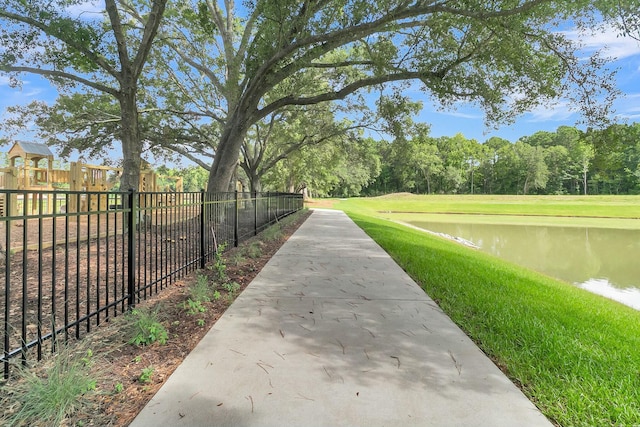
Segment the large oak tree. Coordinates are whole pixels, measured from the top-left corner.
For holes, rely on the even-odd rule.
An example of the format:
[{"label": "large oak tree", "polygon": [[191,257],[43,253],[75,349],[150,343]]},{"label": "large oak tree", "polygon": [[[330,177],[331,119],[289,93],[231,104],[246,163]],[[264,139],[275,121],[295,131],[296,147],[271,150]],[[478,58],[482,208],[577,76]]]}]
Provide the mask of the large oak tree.
[{"label": "large oak tree", "polygon": [[[168,0],[153,0],[137,4],[128,0],[105,0],[103,10],[94,18],[91,13],[78,13],[88,4],[77,0],[0,0],[0,71],[10,74],[16,84],[19,73],[33,73],[49,79],[60,88],[68,89],[75,85],[81,85],[91,90],[110,95],[118,101],[119,111],[119,138],[122,144],[123,160],[122,189],[138,188],[141,153],[141,146],[137,99],[139,81],[161,21]],[[130,24],[139,21],[139,26]]]},{"label": "large oak tree", "polygon": [[[509,121],[521,113],[560,96],[573,96],[575,109],[582,109],[589,118],[607,116],[598,108],[609,105],[605,94],[613,92],[609,78],[596,74],[603,62],[595,58],[590,61],[580,61],[576,54],[578,47],[556,28],[569,20],[576,25],[595,25],[596,19],[621,23],[613,18],[622,2],[627,16],[634,16],[638,0],[617,1],[485,0],[311,0],[253,0],[238,5],[232,0],[180,0],[168,15],[170,26],[161,36],[173,53],[169,63],[181,68],[176,80],[187,93],[194,84],[209,91],[209,95],[198,99],[199,103],[221,127],[221,135],[211,170],[208,188],[210,192],[226,190],[236,167],[243,140],[251,126],[283,108],[342,100],[365,89],[402,82],[411,82],[445,108],[460,102],[472,102],[483,108],[489,123]],[[322,84],[309,85],[306,77],[311,71]],[[632,25],[634,21],[626,18],[625,25]]]}]

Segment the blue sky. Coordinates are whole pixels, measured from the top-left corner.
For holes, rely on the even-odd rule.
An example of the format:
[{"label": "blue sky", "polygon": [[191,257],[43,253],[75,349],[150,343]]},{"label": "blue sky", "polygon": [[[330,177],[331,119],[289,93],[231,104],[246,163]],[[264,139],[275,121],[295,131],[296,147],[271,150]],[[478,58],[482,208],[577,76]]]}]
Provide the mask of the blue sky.
[{"label": "blue sky", "polygon": [[[555,105],[542,107],[524,114],[513,125],[505,125],[497,129],[487,129],[484,124],[482,111],[469,105],[459,105],[455,111],[440,111],[429,100],[427,96],[414,92],[417,97],[422,97],[424,108],[415,120],[431,124],[431,134],[436,137],[453,135],[460,132],[468,138],[472,138],[482,142],[493,136],[498,136],[514,142],[520,137],[533,134],[537,131],[554,131],[560,126],[565,125],[574,126],[580,120],[578,113],[571,111],[566,101],[558,100]],[[612,29],[595,34],[588,35],[567,31],[568,36],[580,41],[583,46],[582,52],[586,56],[600,49],[605,56],[615,58],[611,66],[618,69],[617,85],[623,94],[615,103],[616,121],[631,123],[640,121],[640,42],[630,38],[621,38],[616,35],[616,30]],[[51,104],[56,100],[57,92],[45,79],[32,75],[24,75],[22,89],[11,88],[7,77],[0,76],[0,121],[4,116],[5,107],[15,105],[24,105],[35,100],[41,100]],[[28,128],[15,139],[33,141],[33,136]],[[8,150],[8,145],[0,150]]]},{"label": "blue sky", "polygon": [[[462,105],[455,111],[440,111],[426,102],[418,120],[431,124],[431,134],[436,137],[452,135],[460,131],[468,138],[472,138],[482,142],[493,136],[501,137],[514,142],[520,137],[530,135],[538,131],[554,131],[562,125],[575,126],[581,118],[578,113],[572,111],[566,100],[558,100],[555,105],[540,107],[523,115],[513,125],[506,125],[496,129],[487,129],[484,124],[482,111],[474,107]],[[614,104],[615,121],[626,123],[640,122],[640,42],[631,38],[618,37],[615,29],[609,29],[600,33],[585,35],[570,31],[566,32],[569,37],[579,41],[583,47],[581,52],[586,56],[600,51],[602,56],[612,58],[611,67],[618,70],[616,77],[618,89],[623,93]]]}]

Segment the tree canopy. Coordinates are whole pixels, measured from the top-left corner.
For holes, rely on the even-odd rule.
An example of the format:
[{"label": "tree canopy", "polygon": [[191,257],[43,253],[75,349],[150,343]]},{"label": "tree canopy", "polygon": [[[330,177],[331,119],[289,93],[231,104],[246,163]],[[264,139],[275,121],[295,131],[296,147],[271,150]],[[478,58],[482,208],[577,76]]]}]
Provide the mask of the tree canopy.
[{"label": "tree canopy", "polygon": [[[555,0],[326,0],[250,0],[239,4],[232,0],[155,0],[148,2],[106,0],[100,20],[72,14],[72,7],[82,3],[78,0],[32,1],[0,0],[0,39],[6,47],[0,54],[0,70],[9,73],[33,72],[51,79],[55,83],[74,82],[118,99],[126,185],[134,182],[142,148],[138,104],[141,79],[146,79],[144,90],[159,110],[171,110],[176,117],[202,118],[189,121],[192,127],[210,126],[209,141],[202,144],[213,154],[207,191],[226,191],[237,168],[248,131],[278,113],[330,102],[340,102],[353,109],[372,101],[366,91],[379,90],[400,94],[407,88],[422,91],[443,108],[455,107],[458,102],[472,103],[484,109],[487,124],[502,123],[558,97],[569,97],[574,107],[583,111],[587,119],[595,123],[607,117],[611,99],[616,91],[603,68],[606,62],[595,55],[587,60],[578,57],[579,46],[555,28],[569,22],[579,27],[614,24],[623,34],[637,36],[640,0],[559,1]],[[173,141],[175,150],[198,156],[188,149],[196,143],[186,138],[183,145],[170,120],[158,123],[166,141]],[[461,180],[454,164],[440,164],[452,189],[459,187]],[[474,173],[478,166],[475,160],[466,166]],[[434,156],[433,148],[422,154],[428,158]],[[434,173],[423,168],[424,177]],[[150,59],[154,66],[144,68]]]},{"label": "tree canopy", "polygon": [[629,125],[614,124],[603,129],[582,131],[574,127],[561,126],[554,132],[538,132],[521,138],[513,143],[504,139],[493,137],[482,143],[459,134],[437,138],[418,131],[424,124],[415,124],[407,138],[397,138],[390,142],[381,141],[378,146],[378,154],[381,160],[381,172],[372,183],[363,189],[363,194],[373,195],[391,192],[409,191],[418,193],[481,194],[640,194],[640,123]]},{"label": "tree canopy", "polygon": [[242,143],[251,126],[283,108],[346,100],[355,103],[365,101],[353,97],[365,90],[391,84],[416,84],[442,106],[449,107],[459,102],[472,102],[483,108],[489,123],[509,121],[519,114],[559,96],[571,96],[588,117],[594,120],[606,116],[607,101],[601,97],[614,92],[609,79],[595,75],[604,63],[597,58],[581,62],[576,55],[577,46],[553,27],[569,19],[579,25],[593,25],[598,17],[607,21],[617,14],[617,2],[527,0],[421,1],[388,0],[375,2],[359,0],[313,1],[283,1],[257,0],[237,5],[234,1],[184,0],[172,6],[162,33],[167,61],[165,70],[184,93],[193,92],[192,85],[198,86],[196,104],[222,126],[209,181],[209,191],[225,190],[236,166]]}]

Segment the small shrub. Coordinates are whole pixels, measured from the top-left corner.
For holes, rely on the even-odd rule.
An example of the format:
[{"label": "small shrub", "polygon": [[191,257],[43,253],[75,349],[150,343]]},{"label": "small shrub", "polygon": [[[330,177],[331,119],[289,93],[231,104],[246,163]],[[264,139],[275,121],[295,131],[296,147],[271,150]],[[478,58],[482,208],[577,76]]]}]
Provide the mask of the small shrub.
[{"label": "small shrub", "polygon": [[215,253],[215,260],[213,266],[213,268],[216,274],[218,281],[225,282],[227,279],[226,269],[227,267],[224,260],[222,256],[222,252],[226,249],[226,244],[221,244],[223,245],[218,245],[217,249]]},{"label": "small shrub", "polygon": [[120,393],[124,391],[124,385],[121,383],[119,382],[114,386],[114,390],[116,393]]},{"label": "small shrub", "polygon": [[140,374],[138,379],[140,383],[146,384],[150,382],[153,375],[154,369],[152,366],[145,367],[147,368],[142,369],[141,374]]},{"label": "small shrub", "polygon": [[198,319],[197,321],[197,325],[201,327],[203,327],[205,324],[206,323],[204,319]]},{"label": "small shrub", "polygon": [[225,283],[221,285],[223,289],[227,291],[230,295],[231,294],[235,295],[240,289],[240,285],[236,282],[228,282],[230,283]]},{"label": "small shrub", "polygon": [[230,283],[225,283],[221,285],[223,289],[227,291],[226,299],[229,304],[231,304],[234,300],[237,294],[240,289],[240,285],[236,282],[228,282]]},{"label": "small shrub", "polygon": [[213,294],[213,298],[216,302],[217,301],[221,298],[221,295],[219,291],[217,290],[215,290]]},{"label": "small shrub", "polygon": [[129,315],[133,319],[132,324],[133,336],[129,342],[138,346],[151,344],[157,342],[161,344],[165,344],[168,338],[167,332],[164,326],[159,321],[157,311],[134,309]]},{"label": "small shrub", "polygon": [[201,301],[195,301],[190,298],[184,303],[185,310],[186,309],[188,314],[193,315],[206,312],[206,308]]}]

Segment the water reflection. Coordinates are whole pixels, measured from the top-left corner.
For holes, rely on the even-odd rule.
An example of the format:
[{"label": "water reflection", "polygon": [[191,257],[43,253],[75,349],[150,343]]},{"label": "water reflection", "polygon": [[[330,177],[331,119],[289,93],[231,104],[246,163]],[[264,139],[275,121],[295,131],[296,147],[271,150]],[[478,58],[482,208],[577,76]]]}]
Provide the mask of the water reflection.
[{"label": "water reflection", "polygon": [[566,281],[640,309],[640,230],[629,230],[594,228],[504,225],[494,224],[473,224],[430,222],[414,222],[412,224],[421,228],[464,238],[476,244],[484,251],[513,262]]}]

